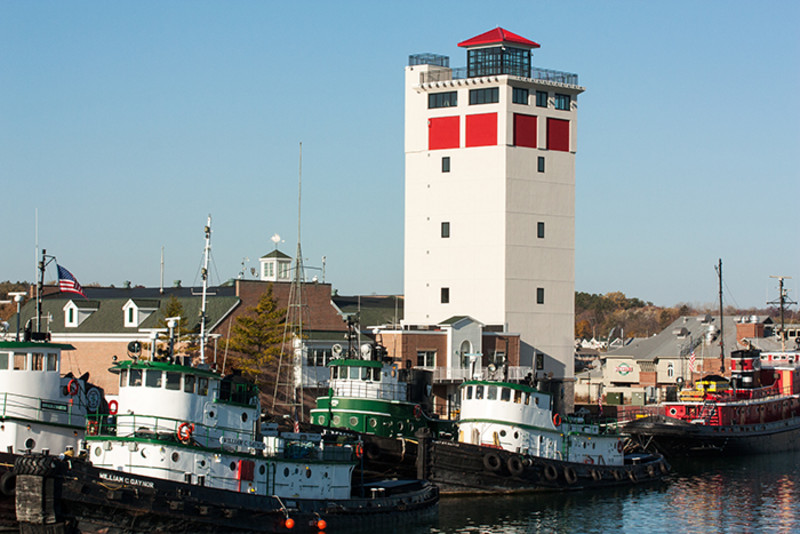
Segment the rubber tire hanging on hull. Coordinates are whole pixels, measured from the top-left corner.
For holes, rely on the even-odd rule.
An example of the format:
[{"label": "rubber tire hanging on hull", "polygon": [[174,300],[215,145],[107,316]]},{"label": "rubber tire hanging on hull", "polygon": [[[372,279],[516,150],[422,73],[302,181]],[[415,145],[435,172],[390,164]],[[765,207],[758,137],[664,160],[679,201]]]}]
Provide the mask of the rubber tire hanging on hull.
[{"label": "rubber tire hanging on hull", "polygon": [[524,463],[522,458],[518,456],[512,456],[507,459],[506,465],[509,471],[512,476],[520,476],[524,471]]},{"label": "rubber tire hanging on hull", "polygon": [[501,465],[501,461],[499,455],[493,452],[491,452],[484,455],[483,460],[483,464],[485,468],[489,471],[496,472],[500,469]]},{"label": "rubber tire hanging on hull", "polygon": [[544,468],[544,474],[545,478],[549,481],[554,481],[558,477],[558,473],[555,467],[551,464],[547,464]]},{"label": "rubber tire hanging on hull", "polygon": [[0,493],[6,496],[10,497],[15,495],[16,491],[16,474],[12,472],[4,472],[0,478]]}]

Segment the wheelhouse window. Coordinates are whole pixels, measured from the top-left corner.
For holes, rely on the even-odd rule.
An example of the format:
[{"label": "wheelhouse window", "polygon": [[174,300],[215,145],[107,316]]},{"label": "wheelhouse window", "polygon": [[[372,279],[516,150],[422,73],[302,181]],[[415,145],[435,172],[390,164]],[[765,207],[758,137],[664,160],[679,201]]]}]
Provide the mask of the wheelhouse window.
[{"label": "wheelhouse window", "polygon": [[119,378],[119,386],[122,387],[127,386],[128,372],[124,369],[120,371]]},{"label": "wheelhouse window", "polygon": [[376,367],[372,369],[372,380],[375,382],[380,382],[381,380],[381,369]]},{"label": "wheelhouse window", "polygon": [[194,393],[196,380],[196,376],[187,374],[188,375],[184,375],[184,393]]},{"label": "wheelhouse window", "polygon": [[554,102],[555,106],[555,109],[560,110],[569,111],[570,109],[571,98],[570,95],[559,94],[555,94],[555,98]]},{"label": "wheelhouse window", "polygon": [[46,356],[46,371],[57,371],[57,367],[58,361],[56,354],[48,353]]},{"label": "wheelhouse window", "polygon": [[27,370],[27,354],[23,353],[14,353],[14,370]]},{"label": "wheelhouse window", "polygon": [[371,375],[370,368],[366,367],[362,367],[360,370],[361,380],[367,381],[369,380]]},{"label": "wheelhouse window", "polygon": [[473,387],[471,386],[467,386],[469,387],[465,388],[465,399],[467,400],[471,400],[472,398]]},{"label": "wheelhouse window", "polygon": [[499,102],[499,87],[491,87],[493,88],[475,89],[469,91],[469,105],[475,105],[486,104]]},{"label": "wheelhouse window", "polygon": [[44,354],[40,353],[32,353],[32,371],[44,371]]},{"label": "wheelhouse window", "polygon": [[456,90],[451,92],[435,93],[429,94],[428,99],[428,108],[431,109],[447,107],[453,107],[457,106],[457,94]]},{"label": "wheelhouse window", "polygon": [[142,385],[142,369],[131,369],[129,372],[129,386],[137,387]]},{"label": "wheelhouse window", "polygon": [[514,403],[518,404],[522,403],[522,391],[518,390],[515,390],[514,395]]},{"label": "wheelhouse window", "polygon": [[488,386],[487,391],[487,400],[496,400],[497,398],[497,386]]},{"label": "wheelhouse window", "polygon": [[198,389],[197,393],[201,396],[206,396],[208,393],[209,382],[208,378],[200,377],[198,383]]},{"label": "wheelhouse window", "polygon": [[522,88],[516,88],[516,87],[512,89],[512,99],[513,103],[527,105],[529,97],[529,90]]},{"label": "wheelhouse window", "polygon": [[536,91],[536,107],[542,107],[546,108],[548,105],[548,92],[544,91]]},{"label": "wheelhouse window", "polygon": [[0,370],[6,370],[8,369],[9,359],[9,353],[8,353],[2,352],[4,353],[0,353]]},{"label": "wheelhouse window", "polygon": [[475,398],[479,400],[483,399],[484,393],[484,386],[479,384],[476,388]]},{"label": "wheelhouse window", "polygon": [[500,400],[502,401],[509,402],[511,399],[511,390],[508,388],[502,388],[501,391],[501,396]]},{"label": "wheelhouse window", "polygon": [[166,389],[171,390],[180,390],[182,373],[174,372],[166,372]]},{"label": "wheelhouse window", "polygon": [[145,376],[145,383],[146,387],[155,388],[161,388],[162,384],[162,378],[163,372],[158,370],[147,369]]}]

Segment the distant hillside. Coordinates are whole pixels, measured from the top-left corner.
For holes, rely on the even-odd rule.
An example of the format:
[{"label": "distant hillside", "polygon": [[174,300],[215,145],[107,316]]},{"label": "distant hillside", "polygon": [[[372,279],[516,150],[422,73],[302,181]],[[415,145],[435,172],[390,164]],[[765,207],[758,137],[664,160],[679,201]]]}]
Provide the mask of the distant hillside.
[{"label": "distant hillside", "polygon": [[[706,314],[719,315],[718,308],[710,307],[698,308],[685,304],[679,304],[673,307],[660,307],[636,298],[629,298],[620,292],[612,292],[604,295],[575,292],[575,337],[589,339],[593,337],[600,339],[606,339],[614,328],[613,337],[646,337],[661,331],[680,316]],[[778,322],[780,313],[777,307],[740,309],[732,307],[725,307],[725,315],[768,315]],[[800,322],[800,314],[795,310],[785,310],[785,320],[787,324]]]}]

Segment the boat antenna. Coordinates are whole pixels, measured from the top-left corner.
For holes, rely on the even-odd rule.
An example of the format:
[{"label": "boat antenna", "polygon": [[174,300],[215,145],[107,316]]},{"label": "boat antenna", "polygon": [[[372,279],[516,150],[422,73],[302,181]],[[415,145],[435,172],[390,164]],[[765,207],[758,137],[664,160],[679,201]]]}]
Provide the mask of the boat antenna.
[{"label": "boat antenna", "polygon": [[208,214],[207,224],[204,229],[205,237],[204,260],[203,267],[201,272],[202,278],[202,297],[200,315],[200,365],[205,364],[205,349],[206,333],[205,328],[206,324],[208,277],[208,267],[210,251],[211,219],[211,214]]},{"label": "boat antenna", "polygon": [[36,319],[36,331],[41,332],[42,301],[42,296],[44,285],[44,279],[46,267],[57,258],[51,255],[46,255],[46,249],[42,249],[42,259],[38,262],[39,278],[37,286],[36,308],[37,312]]},{"label": "boat antenna", "polygon": [[717,266],[715,266],[719,281],[719,303],[720,325],[720,375],[724,376],[725,371],[724,350],[723,309],[723,289],[722,266],[722,261],[720,258]]},{"label": "boat antenna", "polygon": [[785,332],[785,306],[797,303],[788,298],[787,291],[784,287],[784,279],[791,279],[791,277],[781,276],[772,276],[771,274],[770,278],[778,279],[779,283],[779,296],[777,300],[770,301],[766,304],[779,305],[780,311],[780,318],[781,324],[780,331],[780,335],[782,347],[782,351],[785,351],[785,341],[786,337]]}]

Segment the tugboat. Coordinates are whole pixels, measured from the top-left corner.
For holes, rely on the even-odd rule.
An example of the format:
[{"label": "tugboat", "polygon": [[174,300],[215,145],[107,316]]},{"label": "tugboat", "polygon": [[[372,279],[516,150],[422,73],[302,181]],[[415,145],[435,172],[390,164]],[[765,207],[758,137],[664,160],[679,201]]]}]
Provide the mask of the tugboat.
[{"label": "tugboat", "polygon": [[732,351],[730,362],[731,380],[715,375],[705,377],[692,389],[681,391],[678,401],[663,403],[664,413],[634,420],[625,425],[625,431],[642,443],[647,444],[666,455],[713,455],[770,453],[800,449],[800,353],[783,353],[779,358],[763,355],[756,348]]},{"label": "tugboat", "polygon": [[196,532],[280,532],[347,528],[367,522],[423,517],[436,510],[438,490],[428,482],[395,480],[361,485],[352,476],[362,450],[360,443],[344,441],[341,437],[279,431],[277,424],[261,424],[258,388],[235,373],[224,377],[206,366],[191,366],[187,356],[161,361],[135,358],[114,365],[109,371],[119,375],[119,400],[109,402],[108,414],[90,419],[82,453],[89,461],[49,456],[27,456],[16,460],[17,490],[16,509],[18,521],[29,532],[47,532],[56,524],[66,532],[123,533],[182,530]]},{"label": "tugboat", "polygon": [[461,416],[451,427],[426,415],[424,399],[408,394],[413,388],[402,371],[392,365],[369,358],[370,354],[381,354],[380,348],[371,352],[362,348],[363,359],[346,358],[330,361],[331,384],[329,395],[317,398],[317,408],[311,411],[312,422],[358,433],[365,442],[365,472],[370,475],[381,472],[427,479],[438,486],[442,494],[486,494],[568,490],[636,483],[660,478],[670,470],[662,456],[643,452],[625,452],[625,436],[619,435],[613,425],[604,425],[577,417],[563,417],[553,412],[551,396],[529,385],[495,381],[466,381],[460,386]]},{"label": "tugboat", "polygon": [[13,467],[18,457],[24,453],[55,454],[65,453],[72,454],[78,450],[86,428],[87,414],[96,413],[103,405],[103,391],[89,383],[87,374],[81,377],[61,376],[61,350],[75,350],[70,344],[49,343],[46,335],[27,332],[23,341],[0,341],[0,425],[0,526],[10,526],[16,524],[14,508],[17,480]]}]

